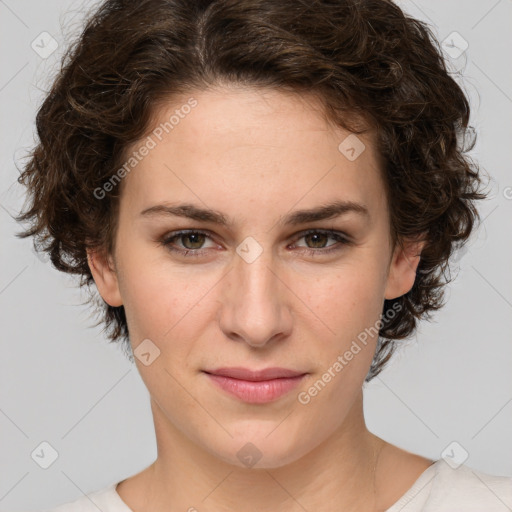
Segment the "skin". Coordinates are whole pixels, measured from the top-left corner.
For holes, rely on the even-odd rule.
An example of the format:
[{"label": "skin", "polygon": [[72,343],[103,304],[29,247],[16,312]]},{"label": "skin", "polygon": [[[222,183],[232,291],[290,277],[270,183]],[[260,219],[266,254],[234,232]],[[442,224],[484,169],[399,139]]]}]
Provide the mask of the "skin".
[{"label": "skin", "polygon": [[[358,135],[366,149],[352,162],[337,147],[350,133],[328,123],[314,98],[254,88],[218,87],[171,100],[155,112],[155,124],[168,120],[173,111],[192,96],[199,102],[123,180],[114,255],[90,250],[89,264],[99,292],[108,304],[125,308],[133,351],[146,338],[161,352],[147,367],[136,357],[137,368],[150,394],[159,456],[152,465],[117,485],[118,496],[135,512],[196,510],[201,511],[335,511],[387,510],[433,461],[395,447],[368,431],[364,421],[362,387],[374,354],[377,339],[370,336],[359,352],[307,405],[297,402],[298,392],[308,390],[349,347],[358,334],[377,323],[385,300],[405,295],[413,286],[422,243],[407,240],[403,248],[391,246],[388,207],[372,134]],[[271,403],[251,405],[231,396],[214,386],[202,370],[222,366],[243,366],[254,369],[277,366],[308,372],[298,388]],[[292,211],[320,206],[334,200],[351,200],[367,206],[369,218],[351,212],[332,219],[285,227],[277,222]],[[140,216],[142,210],[161,203],[188,203],[221,211],[235,222],[231,228],[175,216]],[[182,229],[207,230],[210,237],[177,237],[173,242],[176,249],[203,250],[202,256],[184,257],[158,243],[166,235]],[[250,235],[263,250],[250,264],[236,253],[237,247]],[[344,246],[328,235],[316,239],[300,234],[314,228],[349,234],[353,243]],[[262,459],[249,468],[236,455],[248,441],[257,447]],[[321,252],[338,244],[339,250],[328,254]]]}]

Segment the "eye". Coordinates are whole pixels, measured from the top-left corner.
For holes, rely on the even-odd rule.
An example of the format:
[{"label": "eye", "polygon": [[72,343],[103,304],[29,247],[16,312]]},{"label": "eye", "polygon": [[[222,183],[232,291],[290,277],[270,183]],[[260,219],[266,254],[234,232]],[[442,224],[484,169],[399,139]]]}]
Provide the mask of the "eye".
[{"label": "eye", "polygon": [[[184,230],[177,232],[173,232],[166,235],[160,240],[160,244],[169,250],[185,257],[195,257],[204,255],[209,249],[202,247],[206,240],[211,239],[210,233],[196,230]],[[312,229],[301,233],[295,238],[295,242],[301,239],[305,240],[307,244],[312,244],[314,248],[300,248],[299,252],[301,252],[311,255],[317,255],[328,254],[342,250],[344,246],[350,245],[352,243],[349,237],[343,233],[331,230]],[[334,239],[336,243],[326,246],[328,239]]]},{"label": "eye", "polygon": [[[313,249],[307,248],[302,251],[314,255],[330,253],[343,249],[343,246],[350,245],[351,243],[350,239],[342,233],[331,230],[322,230],[314,229],[300,234],[297,240],[304,238],[307,242],[311,243],[315,246]],[[332,244],[325,249],[325,243],[330,238],[339,243]]]},{"label": "eye", "polygon": [[[209,234],[201,231],[187,230],[188,231],[183,231],[171,233],[163,238],[160,243],[171,251],[176,252],[188,257],[191,256],[201,256],[204,252],[201,246],[204,242],[205,238],[210,238]],[[181,240],[183,248],[175,247],[174,242],[176,239]]]}]

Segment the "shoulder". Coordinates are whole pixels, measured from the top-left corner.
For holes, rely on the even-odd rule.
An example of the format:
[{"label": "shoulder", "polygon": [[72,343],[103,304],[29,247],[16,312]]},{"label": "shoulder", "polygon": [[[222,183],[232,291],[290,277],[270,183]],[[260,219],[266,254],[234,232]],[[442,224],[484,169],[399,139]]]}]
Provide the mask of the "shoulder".
[{"label": "shoulder", "polygon": [[458,510],[471,511],[502,512],[509,511],[512,507],[512,477],[493,475],[476,470],[466,465],[461,465],[457,467],[453,467],[441,459],[435,463],[436,471],[424,510],[425,512],[436,511],[440,512]]},{"label": "shoulder", "polygon": [[103,512],[132,512],[128,507],[121,499],[119,495],[116,491],[117,481],[97,491],[84,495],[73,501],[66,502],[51,509],[46,509],[40,512],[98,512],[99,509]]}]

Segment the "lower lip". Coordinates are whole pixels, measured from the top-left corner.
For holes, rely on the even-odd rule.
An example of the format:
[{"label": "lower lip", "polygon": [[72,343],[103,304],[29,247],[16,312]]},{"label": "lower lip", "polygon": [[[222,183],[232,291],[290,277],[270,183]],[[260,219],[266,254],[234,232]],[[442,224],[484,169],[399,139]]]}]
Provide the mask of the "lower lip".
[{"label": "lower lip", "polygon": [[238,379],[217,375],[207,374],[214,383],[225,391],[247,403],[261,404],[270,402],[276,400],[289,392],[297,386],[306,374],[291,378],[281,378],[262,381],[250,381]]}]

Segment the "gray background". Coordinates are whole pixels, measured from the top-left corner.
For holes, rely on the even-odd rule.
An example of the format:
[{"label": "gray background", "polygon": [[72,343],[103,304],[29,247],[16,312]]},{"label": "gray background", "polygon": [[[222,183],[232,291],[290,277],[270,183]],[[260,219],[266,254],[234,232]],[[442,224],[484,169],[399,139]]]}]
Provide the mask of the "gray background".
[{"label": "gray background", "polygon": [[[2,241],[0,256],[1,372],[0,403],[1,452],[0,465],[0,511],[39,510],[69,501],[138,472],[156,459],[156,447],[147,391],[134,366],[129,363],[116,345],[108,344],[90,316],[74,278],[61,274],[33,252],[31,240],[18,240],[13,235],[20,228],[11,217],[23,204],[23,189],[16,181],[21,160],[33,142],[35,112],[52,76],[57,71],[65,42],[79,29],[82,15],[93,3],[64,0],[24,1],[0,0],[1,73],[0,78],[1,136],[0,222]],[[457,457],[468,451],[467,465],[483,472],[512,476],[512,342],[512,176],[510,169],[512,86],[510,62],[512,5],[511,0],[449,1],[399,1],[401,8],[432,25],[440,42],[456,30],[470,45],[459,58],[446,57],[472,101],[472,122],[480,136],[471,154],[492,177],[490,199],[479,207],[484,222],[461,257],[459,274],[447,290],[447,306],[435,316],[435,321],[421,324],[417,335],[405,342],[390,367],[365,388],[365,412],[369,430],[404,449],[438,460],[453,441]],[[45,30],[60,44],[54,53],[43,59],[30,45]],[[58,459],[45,470],[30,455],[46,440],[58,454]]]}]

